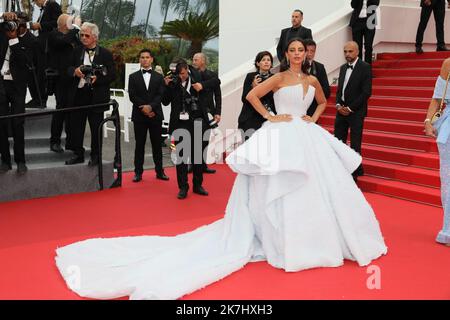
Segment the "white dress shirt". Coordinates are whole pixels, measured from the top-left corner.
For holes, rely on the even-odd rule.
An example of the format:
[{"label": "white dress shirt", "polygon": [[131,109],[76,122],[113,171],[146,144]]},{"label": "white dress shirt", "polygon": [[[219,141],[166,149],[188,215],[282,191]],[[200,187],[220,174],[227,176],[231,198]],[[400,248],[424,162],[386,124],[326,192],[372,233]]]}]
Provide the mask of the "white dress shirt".
[{"label": "white dress shirt", "polygon": [[5,54],[4,62],[1,69],[1,76],[2,74],[4,80],[13,80],[12,74],[11,74],[10,70],[10,66],[9,62],[10,60],[11,50],[10,48],[11,46],[19,43],[19,39],[17,38],[13,39],[10,39],[9,41],[9,45],[7,49],[6,56]]},{"label": "white dress shirt", "polygon": [[367,18],[367,0],[363,0],[363,5],[360,13],[359,18]]},{"label": "white dress shirt", "polygon": [[[148,91],[150,81],[151,79],[151,73],[150,73],[146,72],[148,73],[143,73],[144,83],[145,81],[146,88]],[[142,68],[141,70],[147,70]],[[148,69],[150,71],[153,69],[150,69],[152,68]]]}]

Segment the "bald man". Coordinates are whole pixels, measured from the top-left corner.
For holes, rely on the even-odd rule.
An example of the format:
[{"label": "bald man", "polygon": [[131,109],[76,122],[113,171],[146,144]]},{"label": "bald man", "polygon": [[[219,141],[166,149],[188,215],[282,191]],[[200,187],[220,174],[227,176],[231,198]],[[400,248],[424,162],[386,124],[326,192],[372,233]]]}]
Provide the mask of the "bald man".
[{"label": "bald man", "polygon": [[[337,112],[335,122],[335,128],[334,133],[336,137],[347,144],[348,132],[350,128],[350,141],[352,149],[361,154],[361,149],[364,120],[367,114],[368,100],[372,93],[372,74],[371,67],[368,63],[364,62],[358,57],[359,53],[359,48],[357,43],[352,41],[347,43],[344,47],[344,55],[347,62],[340,68],[338,88],[336,96],[336,106]],[[352,175],[356,183],[358,176],[364,175],[362,164]]]},{"label": "bald man", "polygon": [[[221,111],[222,101],[220,83],[220,79],[218,83],[214,88],[204,90],[202,97],[207,107],[207,112],[211,114],[217,124],[221,121]],[[196,53],[193,57],[193,67],[199,71],[201,76],[202,81],[206,81],[212,79],[218,79],[218,75],[214,72],[207,69],[207,58],[205,54],[200,52],[201,53]],[[208,174],[212,174],[216,172],[216,170],[207,167],[207,165],[205,162],[203,171]],[[209,142],[209,134],[207,134],[208,140],[203,142],[203,147],[204,151],[208,146]]]},{"label": "bald man", "polygon": [[[53,80],[56,102],[56,109],[68,107],[69,103],[68,88],[70,87],[72,80],[67,71],[70,66],[71,59],[74,48],[82,45],[79,39],[79,25],[73,24],[72,17],[67,14],[61,14],[57,21],[57,29],[52,31],[49,35],[48,39],[49,43],[49,67],[57,72],[58,75]],[[59,154],[64,151],[61,145],[61,135],[65,122],[66,140],[66,149],[69,149],[70,131],[68,127],[69,123],[67,114],[59,113],[53,115],[51,126],[50,150]]]}]

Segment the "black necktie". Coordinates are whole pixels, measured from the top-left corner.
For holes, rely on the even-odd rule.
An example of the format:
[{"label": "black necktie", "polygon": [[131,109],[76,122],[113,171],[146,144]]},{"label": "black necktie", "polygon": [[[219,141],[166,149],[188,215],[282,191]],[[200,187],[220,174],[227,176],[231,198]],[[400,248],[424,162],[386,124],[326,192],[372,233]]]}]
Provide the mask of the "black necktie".
[{"label": "black necktie", "polygon": [[353,68],[353,65],[347,64],[347,69],[349,69],[353,70],[354,66]]},{"label": "black necktie", "polygon": [[151,69],[148,70],[142,69],[142,73],[144,74],[148,73],[151,74]]},{"label": "black necktie", "polygon": [[91,48],[93,49],[87,49],[85,50],[89,53],[95,52],[96,48]]}]

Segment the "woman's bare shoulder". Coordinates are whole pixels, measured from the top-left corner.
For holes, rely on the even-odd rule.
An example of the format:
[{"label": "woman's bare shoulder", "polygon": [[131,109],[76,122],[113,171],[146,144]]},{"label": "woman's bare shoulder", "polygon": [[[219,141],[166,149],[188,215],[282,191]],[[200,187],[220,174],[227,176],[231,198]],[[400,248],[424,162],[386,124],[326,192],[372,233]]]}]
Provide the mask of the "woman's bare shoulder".
[{"label": "woman's bare shoulder", "polygon": [[441,72],[440,74],[442,78],[446,79],[448,76],[450,72],[450,58],[447,58],[443,63],[441,68]]}]

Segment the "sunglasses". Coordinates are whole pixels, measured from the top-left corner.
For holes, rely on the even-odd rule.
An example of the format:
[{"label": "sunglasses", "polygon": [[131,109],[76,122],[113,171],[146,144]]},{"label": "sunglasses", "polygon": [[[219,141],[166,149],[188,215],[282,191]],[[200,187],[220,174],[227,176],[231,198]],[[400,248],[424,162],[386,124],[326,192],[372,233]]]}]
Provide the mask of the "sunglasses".
[{"label": "sunglasses", "polygon": [[80,34],[80,37],[84,37],[89,38],[92,36],[88,34]]}]

